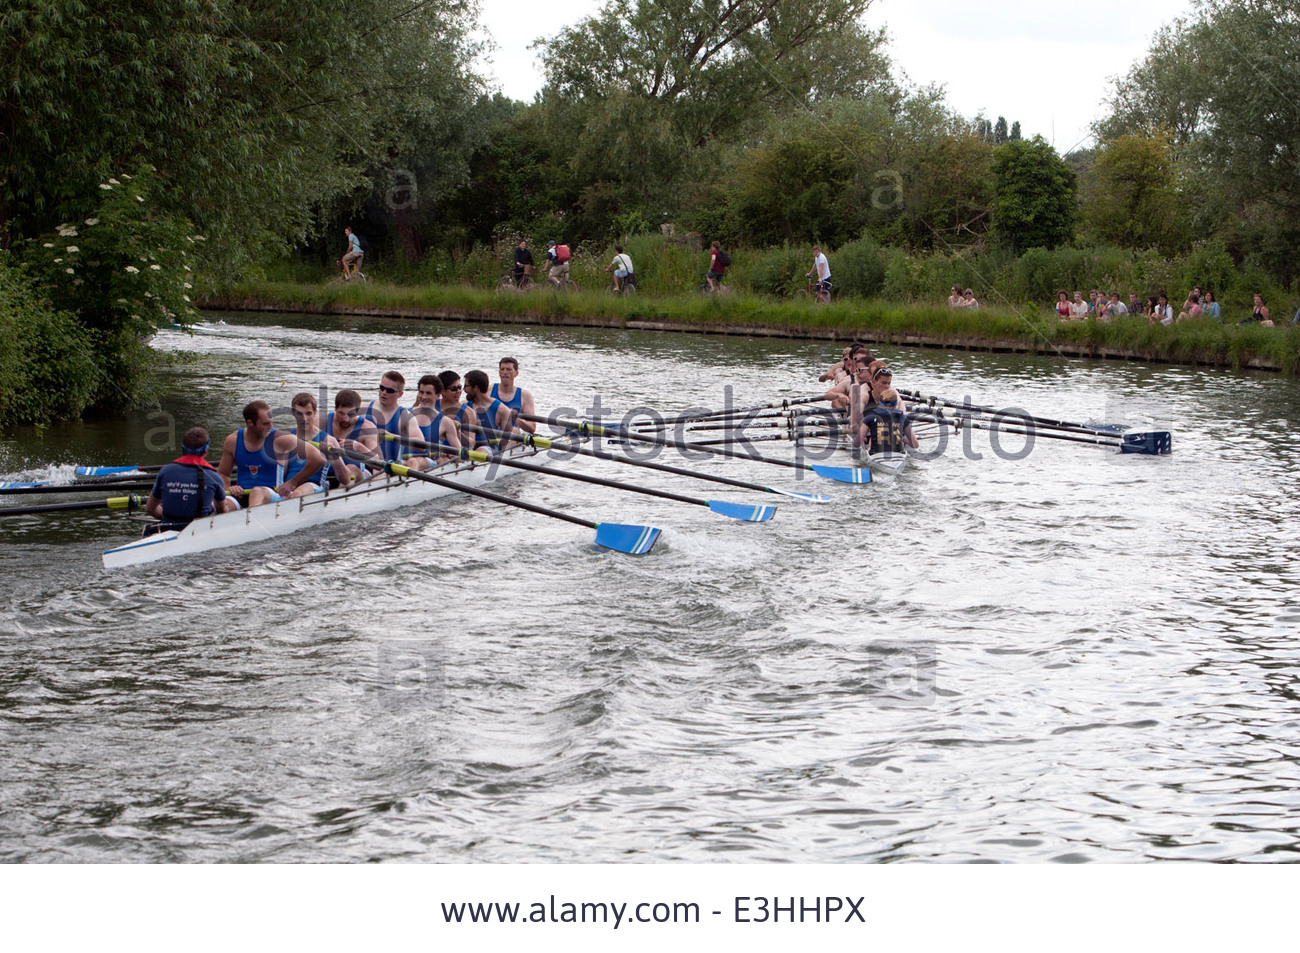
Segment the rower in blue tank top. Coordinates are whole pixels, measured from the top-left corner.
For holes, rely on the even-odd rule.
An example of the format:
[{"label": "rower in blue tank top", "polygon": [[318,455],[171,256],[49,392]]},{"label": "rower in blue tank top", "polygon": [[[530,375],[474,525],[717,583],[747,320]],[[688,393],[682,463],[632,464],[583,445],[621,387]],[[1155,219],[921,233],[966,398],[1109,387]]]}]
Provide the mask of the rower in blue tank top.
[{"label": "rower in blue tank top", "polygon": [[498,430],[497,415],[502,402],[490,394],[489,380],[487,374],[480,370],[472,370],[464,376],[464,396],[476,415],[478,427],[492,432],[491,435],[477,431],[473,432],[475,449],[488,450],[495,449],[493,441]]},{"label": "rower in blue tank top", "polygon": [[[309,392],[301,392],[292,398],[291,407],[297,426],[290,432],[295,436],[302,434],[312,434],[308,439],[323,448],[327,442],[327,435],[325,431],[318,428],[317,404],[315,398]],[[306,466],[307,461],[296,451],[287,458],[284,470],[285,481],[293,478]],[[314,493],[327,488],[330,470],[329,466],[323,466],[309,483],[315,487]]]},{"label": "rower in blue tank top", "polygon": [[236,433],[235,457],[235,483],[246,491],[257,486],[273,489],[284,482],[284,469],[275,456],[273,448],[278,431],[272,428],[261,441],[256,450],[249,450],[246,444],[246,436],[252,441],[253,435],[248,433],[248,428],[242,428]]},{"label": "rower in blue tank top", "polygon": [[438,375],[428,374],[420,378],[417,389],[417,400],[411,411],[419,426],[424,441],[435,446],[423,449],[420,456],[412,456],[408,461],[409,465],[425,468],[436,466],[440,456],[444,458],[455,453],[461,445],[453,419],[442,413],[439,404],[443,390],[442,380]]},{"label": "rower in blue tank top", "polygon": [[290,434],[278,432],[274,427],[271,409],[265,401],[254,400],[244,408],[245,427],[229,435],[224,442],[218,471],[228,486],[238,486],[246,506],[255,506],[313,492],[308,482],[315,479],[317,471],[325,465],[325,457],[314,447],[305,447],[306,462],[296,475],[286,479],[281,461],[298,452],[299,440]]},{"label": "rower in blue tank top", "polygon": [[[443,393],[435,406],[438,411],[448,416],[455,421],[460,445],[474,447],[476,431],[466,428],[479,426],[477,417],[469,404],[460,402],[464,389],[459,375],[455,371],[447,370],[438,375],[443,387]],[[457,407],[454,413],[450,410],[453,401]]]},{"label": "rower in blue tank top", "polygon": [[[369,456],[377,453],[377,429],[373,421],[360,413],[361,397],[355,390],[345,389],[337,393],[335,399],[335,410],[327,415],[326,433],[349,453]],[[349,484],[367,475],[364,464],[350,456],[343,458],[343,467],[349,478]],[[336,466],[335,471],[337,476],[340,468]]]},{"label": "rower in blue tank top", "polygon": [[[389,371],[383,375],[379,388],[380,397],[368,405],[367,414],[382,432],[380,450],[386,462],[400,463],[404,455],[411,452],[411,448],[402,442],[406,438],[414,435],[409,425],[411,420],[410,411],[400,406],[399,401],[404,391],[404,377],[398,371]],[[383,438],[383,433],[391,434],[394,439]]]},{"label": "rower in blue tank top", "polygon": [[[494,399],[498,400],[516,414],[531,416],[536,414],[532,394],[524,389],[514,386],[519,372],[519,363],[514,357],[502,357],[499,363],[500,384],[492,387],[490,396]],[[521,417],[513,418],[513,428],[531,433],[536,433],[536,423]]]}]

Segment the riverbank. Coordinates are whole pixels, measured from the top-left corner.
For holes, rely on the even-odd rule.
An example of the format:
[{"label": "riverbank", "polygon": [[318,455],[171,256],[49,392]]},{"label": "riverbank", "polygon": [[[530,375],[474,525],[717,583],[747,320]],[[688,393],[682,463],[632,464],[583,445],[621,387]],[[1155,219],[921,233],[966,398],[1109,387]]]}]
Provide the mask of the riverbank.
[{"label": "riverbank", "polygon": [[335,281],[326,283],[246,282],[227,294],[200,303],[203,310],[300,312],[316,314],[551,326],[571,326],[785,338],[835,342],[858,340],[874,345],[902,345],[937,349],[1054,355],[1062,357],[1166,363],[1279,372],[1291,376],[1300,375],[1300,330],[1292,327],[1227,326],[1205,321],[1165,327],[1136,320],[1061,322],[1053,315],[990,308],[972,312],[851,298],[825,306],[738,293],[722,297],[689,295],[620,297],[596,292],[558,294],[543,290],[520,294],[503,294],[462,285],[345,284]]}]

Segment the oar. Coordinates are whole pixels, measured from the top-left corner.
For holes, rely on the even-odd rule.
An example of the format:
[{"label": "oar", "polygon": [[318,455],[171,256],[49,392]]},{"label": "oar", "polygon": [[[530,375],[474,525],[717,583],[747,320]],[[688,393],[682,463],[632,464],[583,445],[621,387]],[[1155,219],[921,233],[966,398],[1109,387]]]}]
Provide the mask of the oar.
[{"label": "oar", "polygon": [[78,493],[91,493],[118,490],[150,490],[153,485],[152,481],[121,481],[109,485],[57,484],[12,485],[0,487],[0,495],[12,495]]},{"label": "oar", "polygon": [[[786,490],[649,461],[638,460],[580,446],[575,441],[557,442],[536,435],[523,433],[514,436],[521,437],[525,445],[541,449],[556,449],[566,453],[572,453],[602,460],[645,468],[734,487],[779,495],[804,502],[821,503],[831,503],[833,498],[827,496]],[[469,427],[473,431],[490,435],[496,432],[479,427]]]},{"label": "oar", "polygon": [[695,443],[664,438],[657,439],[633,433],[617,427],[607,427],[587,421],[552,420],[541,416],[519,414],[519,418],[566,427],[576,431],[581,435],[600,435],[641,442],[659,446],[670,446],[680,450],[696,450],[732,458],[752,460],[802,471],[810,471],[824,478],[840,482],[858,484],[871,482],[870,471],[865,468],[833,467],[817,464],[806,464],[766,457],[753,453],[737,454],[727,450]]},{"label": "oar", "polygon": [[792,406],[824,400],[824,396],[809,397],[790,399],[758,405],[751,408],[737,409],[733,408],[699,414],[683,414],[676,417],[663,419],[663,423],[670,424],[693,421],[700,421],[718,417],[737,416],[743,416],[751,413],[775,408],[786,409]]},{"label": "oar", "polygon": [[958,409],[963,409],[1001,417],[1016,418],[1042,426],[1073,429],[1085,432],[1110,434],[1118,437],[1123,430],[1119,425],[1104,424],[1095,426],[1084,423],[1076,423],[1012,412],[968,403],[960,404],[935,396],[927,396],[914,391],[898,390],[901,396],[933,405],[937,404]]},{"label": "oar", "polygon": [[114,509],[123,509],[133,512],[141,507],[142,499],[136,495],[99,500],[12,507],[0,507],[0,516],[13,516],[65,511],[99,509],[105,508]]},{"label": "oar", "polygon": [[[382,469],[395,476],[413,478],[455,491],[526,510],[596,530],[596,545],[624,553],[639,555],[649,552],[661,533],[660,529],[648,526],[598,523],[561,512],[441,478],[400,464],[385,462]],[[364,455],[338,448],[328,448],[311,442],[324,452],[338,454],[346,458],[375,465],[375,461]]]},{"label": "oar", "polygon": [[1018,429],[976,421],[970,417],[938,418],[922,415],[909,415],[916,419],[935,422],[960,430],[963,426],[975,430],[994,431],[1018,436],[1039,437],[1106,447],[1118,450],[1122,453],[1149,455],[1162,455],[1172,453],[1172,435],[1166,431],[1145,431],[1124,433],[1117,439],[1101,434],[1087,436],[1037,429],[1032,430]]},{"label": "oar", "polygon": [[775,515],[776,506],[751,506],[723,501],[703,499],[618,481],[604,479],[583,474],[563,471],[505,458],[498,454],[489,454],[483,451],[452,447],[441,443],[435,444],[386,433],[384,438],[422,449],[438,449],[441,453],[458,455],[460,459],[501,465],[578,481],[705,507],[718,514],[734,519],[751,522],[766,522]]},{"label": "oar", "polygon": [[77,466],[74,472],[77,477],[94,477],[111,476],[126,473],[142,472],[147,473],[156,473],[162,468],[163,464],[157,465],[117,466]]}]

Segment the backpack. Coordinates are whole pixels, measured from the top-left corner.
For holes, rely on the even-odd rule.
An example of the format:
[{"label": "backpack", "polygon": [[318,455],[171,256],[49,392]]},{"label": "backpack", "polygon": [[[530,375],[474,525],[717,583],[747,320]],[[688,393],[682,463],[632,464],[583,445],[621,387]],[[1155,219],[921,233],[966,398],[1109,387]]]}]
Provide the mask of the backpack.
[{"label": "backpack", "polygon": [[368,255],[370,251],[370,245],[366,238],[359,234],[360,233],[353,233],[357,239],[363,255]]},{"label": "backpack", "polygon": [[718,264],[722,265],[725,268],[731,266],[732,262],[731,256],[726,251],[719,249],[716,256]]},{"label": "backpack", "polygon": [[556,245],[555,251],[556,257],[556,261],[560,263],[567,263],[570,259],[570,247],[564,244]]}]

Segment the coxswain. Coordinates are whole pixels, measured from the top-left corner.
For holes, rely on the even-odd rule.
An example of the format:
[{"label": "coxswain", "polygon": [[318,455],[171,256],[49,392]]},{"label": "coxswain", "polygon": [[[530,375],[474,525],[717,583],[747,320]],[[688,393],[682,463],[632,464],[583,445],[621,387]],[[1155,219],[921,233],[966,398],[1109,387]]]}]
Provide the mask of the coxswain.
[{"label": "coxswain", "polygon": [[902,452],[908,447],[915,449],[919,446],[897,393],[891,386],[879,392],[875,402],[863,415],[860,434],[860,442],[870,453],[893,452]]},{"label": "coxswain", "polygon": [[[328,414],[325,429],[327,436],[336,441],[339,448],[348,452],[375,458],[378,466],[378,431],[373,421],[360,413],[361,397],[357,391],[345,388],[336,394],[334,411]],[[353,459],[344,457],[351,483],[363,478],[366,474],[365,466]]]},{"label": "coxswain", "polygon": [[325,464],[324,456],[315,447],[305,446],[306,464],[296,475],[286,480],[283,462],[296,451],[299,442],[296,436],[274,429],[272,411],[265,401],[254,400],[243,409],[245,427],[229,435],[224,442],[222,456],[217,469],[226,484],[228,491],[237,497],[243,496],[248,507],[280,501],[294,494],[302,485],[311,481]]},{"label": "coxswain", "polygon": [[[455,423],[438,409],[438,402],[443,392],[441,380],[436,374],[426,374],[420,378],[417,387],[417,399],[411,410],[422,433],[422,440],[430,444],[437,444],[459,450],[461,446]],[[433,450],[425,448],[412,447],[407,450],[408,455],[407,465],[416,469],[426,469],[443,460],[452,458],[451,451],[443,449]]]},{"label": "coxswain", "polygon": [[423,434],[413,414],[398,403],[404,391],[405,378],[399,372],[392,370],[384,374],[379,385],[379,399],[369,403],[366,414],[380,431],[393,435],[394,439],[384,439],[381,449],[384,462],[401,462],[404,453],[409,450],[410,444],[406,441],[423,439]]},{"label": "coxswain", "polygon": [[506,413],[500,400],[491,396],[489,376],[483,370],[473,370],[466,373],[464,380],[464,396],[476,416],[480,428],[491,432],[490,434],[474,431],[474,448],[491,452],[495,447],[493,441],[502,428],[499,418]]},{"label": "coxswain", "polygon": [[536,422],[517,418],[519,414],[535,415],[533,397],[528,390],[516,387],[516,382],[519,371],[519,362],[514,357],[506,356],[499,360],[499,373],[500,383],[492,385],[490,395],[512,411],[509,423],[509,429],[523,430],[529,433],[536,433]]},{"label": "coxswain", "polygon": [[227,494],[224,480],[205,458],[210,445],[208,432],[199,426],[187,431],[182,439],[182,455],[160,469],[145,505],[146,512],[160,522],[146,526],[144,535],[182,529],[195,519],[216,514],[238,511],[240,505]]},{"label": "coxswain", "polygon": [[292,478],[305,467],[307,462],[306,441],[312,441],[327,457],[327,465],[321,467],[315,479],[301,486],[292,496],[307,496],[328,488],[331,472],[337,485],[347,489],[353,479],[346,460],[336,453],[328,454],[329,449],[337,450],[340,443],[322,429],[315,397],[309,392],[300,392],[291,399],[291,410],[297,426],[290,432],[300,439],[294,453],[287,458],[285,470],[286,479]]},{"label": "coxswain", "polygon": [[438,375],[443,387],[442,394],[435,405],[437,410],[453,420],[459,432],[459,446],[473,447],[479,421],[472,406],[462,402],[464,388],[459,374],[451,370],[445,370]]}]

